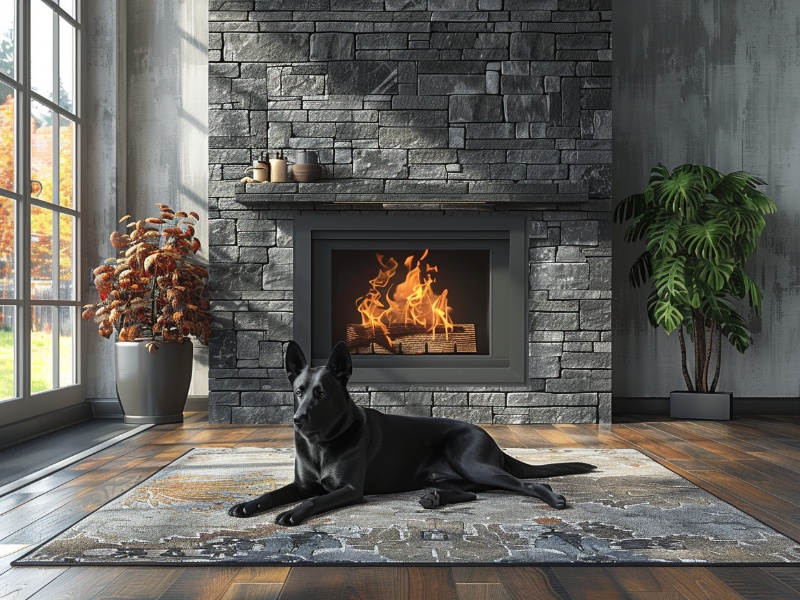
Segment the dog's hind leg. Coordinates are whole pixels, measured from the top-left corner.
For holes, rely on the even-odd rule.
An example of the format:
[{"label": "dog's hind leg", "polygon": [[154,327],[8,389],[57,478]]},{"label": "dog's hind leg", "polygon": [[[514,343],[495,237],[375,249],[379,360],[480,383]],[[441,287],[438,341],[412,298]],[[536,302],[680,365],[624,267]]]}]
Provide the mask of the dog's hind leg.
[{"label": "dog's hind leg", "polygon": [[554,492],[549,485],[531,482],[524,482],[502,469],[502,454],[496,444],[488,435],[478,437],[471,432],[465,432],[454,438],[445,450],[449,465],[464,479],[487,489],[504,490],[541,499],[550,506],[557,509],[564,509],[567,505],[565,497]]},{"label": "dog's hind leg", "polygon": [[449,504],[461,503],[475,500],[478,496],[473,492],[462,490],[457,484],[447,485],[443,485],[447,482],[437,482],[436,486],[442,486],[425,493],[420,499],[419,503],[423,508],[430,509]]}]

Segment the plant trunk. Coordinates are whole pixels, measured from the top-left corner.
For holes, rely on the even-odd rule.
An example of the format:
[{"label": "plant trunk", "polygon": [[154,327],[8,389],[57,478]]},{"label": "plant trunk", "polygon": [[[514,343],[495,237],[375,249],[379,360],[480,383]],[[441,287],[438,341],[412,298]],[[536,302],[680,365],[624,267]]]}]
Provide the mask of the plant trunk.
[{"label": "plant trunk", "polygon": [[714,379],[713,379],[710,391],[714,392],[716,391],[719,378],[721,361],[721,353],[722,343],[721,345],[722,328],[718,327],[716,332],[717,342],[716,363]]},{"label": "plant trunk", "polygon": [[686,362],[687,357],[686,346],[683,330],[683,324],[679,329],[679,337],[681,352],[681,366],[683,375],[688,391],[693,392],[694,388],[691,378],[689,374]]},{"label": "plant trunk", "polygon": [[[708,373],[711,360],[713,345],[713,337],[715,330],[715,320],[710,318],[710,324],[706,346],[703,369],[703,389],[707,392],[709,391],[708,380]],[[705,337],[705,329],[703,333]]]},{"label": "plant trunk", "polygon": [[693,324],[693,340],[695,364],[694,378],[697,391],[702,392],[706,391],[703,387],[702,370],[704,353],[704,341],[705,335],[703,318],[699,310],[692,310]]}]

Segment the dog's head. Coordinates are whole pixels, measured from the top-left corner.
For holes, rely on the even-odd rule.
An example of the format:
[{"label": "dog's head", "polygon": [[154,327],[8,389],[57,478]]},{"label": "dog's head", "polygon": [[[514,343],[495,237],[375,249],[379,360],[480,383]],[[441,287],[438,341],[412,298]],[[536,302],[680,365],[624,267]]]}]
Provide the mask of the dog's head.
[{"label": "dog's head", "polygon": [[346,385],[352,373],[352,362],[348,348],[344,342],[339,342],[334,348],[325,367],[310,367],[299,345],[295,341],[290,341],[285,352],[285,368],[294,392],[294,428],[305,437],[312,437],[321,441],[332,439],[345,430],[353,422],[350,409],[351,400],[346,389]]}]

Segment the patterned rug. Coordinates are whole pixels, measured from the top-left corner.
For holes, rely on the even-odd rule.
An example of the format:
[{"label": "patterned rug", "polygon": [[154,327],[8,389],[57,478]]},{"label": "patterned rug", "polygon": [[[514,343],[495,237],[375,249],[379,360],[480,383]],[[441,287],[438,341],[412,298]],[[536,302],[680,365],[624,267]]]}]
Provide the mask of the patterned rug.
[{"label": "patterned rug", "polygon": [[193,564],[382,563],[510,563],[545,564],[570,563],[681,564],[685,563],[752,564],[800,562],[800,545],[685,480],[635,450],[613,449],[547,450],[508,449],[509,454],[530,463],[581,461],[598,465],[597,472],[550,479],[553,488],[567,497],[570,507],[559,512],[532,498],[500,492],[481,493],[476,501],[425,511],[417,502],[422,492],[367,497],[367,503],[323,514],[291,529],[274,524],[274,517],[282,508],[246,520],[227,516],[227,507],[293,480],[293,449],[194,449],[130,491],[112,501],[14,564],[19,565]]}]

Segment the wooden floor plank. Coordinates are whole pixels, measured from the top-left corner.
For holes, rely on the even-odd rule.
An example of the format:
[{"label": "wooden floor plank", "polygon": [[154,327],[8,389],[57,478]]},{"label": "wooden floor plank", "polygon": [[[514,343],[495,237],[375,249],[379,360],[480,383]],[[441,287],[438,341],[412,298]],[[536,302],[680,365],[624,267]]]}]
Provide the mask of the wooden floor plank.
[{"label": "wooden floor plank", "polygon": [[741,595],[735,590],[716,577],[712,571],[707,568],[685,566],[687,567],[665,567],[665,575],[671,579],[677,590],[689,598],[700,600],[750,600]]},{"label": "wooden floor plank", "polygon": [[439,600],[458,600],[458,592],[449,567],[435,567],[413,566],[407,568],[407,581],[408,597],[413,600],[420,598],[435,598]]},{"label": "wooden floor plank", "polygon": [[68,570],[65,568],[49,567],[47,568],[21,568],[9,569],[0,575],[0,600],[24,600],[30,597]]},{"label": "wooden floor plank", "polygon": [[522,567],[509,567],[497,567],[497,572],[510,597],[516,600],[528,600],[533,597],[539,600],[571,600],[572,597],[550,568]]},{"label": "wooden floor plank", "polygon": [[232,583],[220,600],[278,600],[282,587],[282,583]]},{"label": "wooden floor plank", "polygon": [[124,573],[124,569],[119,567],[103,568],[74,567],[68,569],[30,597],[34,600],[92,600],[98,595],[114,584],[115,579]]},{"label": "wooden floor plank", "polygon": [[342,600],[409,600],[407,570],[402,567],[366,566],[364,567],[351,567],[347,569],[348,576],[342,596]]},{"label": "wooden floor plank", "polygon": [[632,598],[603,567],[583,566],[559,567],[552,568],[555,574],[572,597],[581,600],[632,600]]},{"label": "wooden floor plank", "polygon": [[708,571],[730,588],[749,600],[772,600],[780,598],[782,600],[800,600],[800,593],[762,569],[755,567],[710,567]]},{"label": "wooden floor plank", "polygon": [[281,593],[280,600],[320,600],[324,599],[341,600],[343,595],[348,576],[347,568],[339,567],[292,567],[288,575]]},{"label": "wooden floor plank", "polygon": [[209,600],[216,600],[222,597],[230,586],[239,569],[226,567],[204,568],[185,567],[178,569],[178,575],[162,594],[150,597],[159,600],[185,600],[189,598],[201,598]]}]

